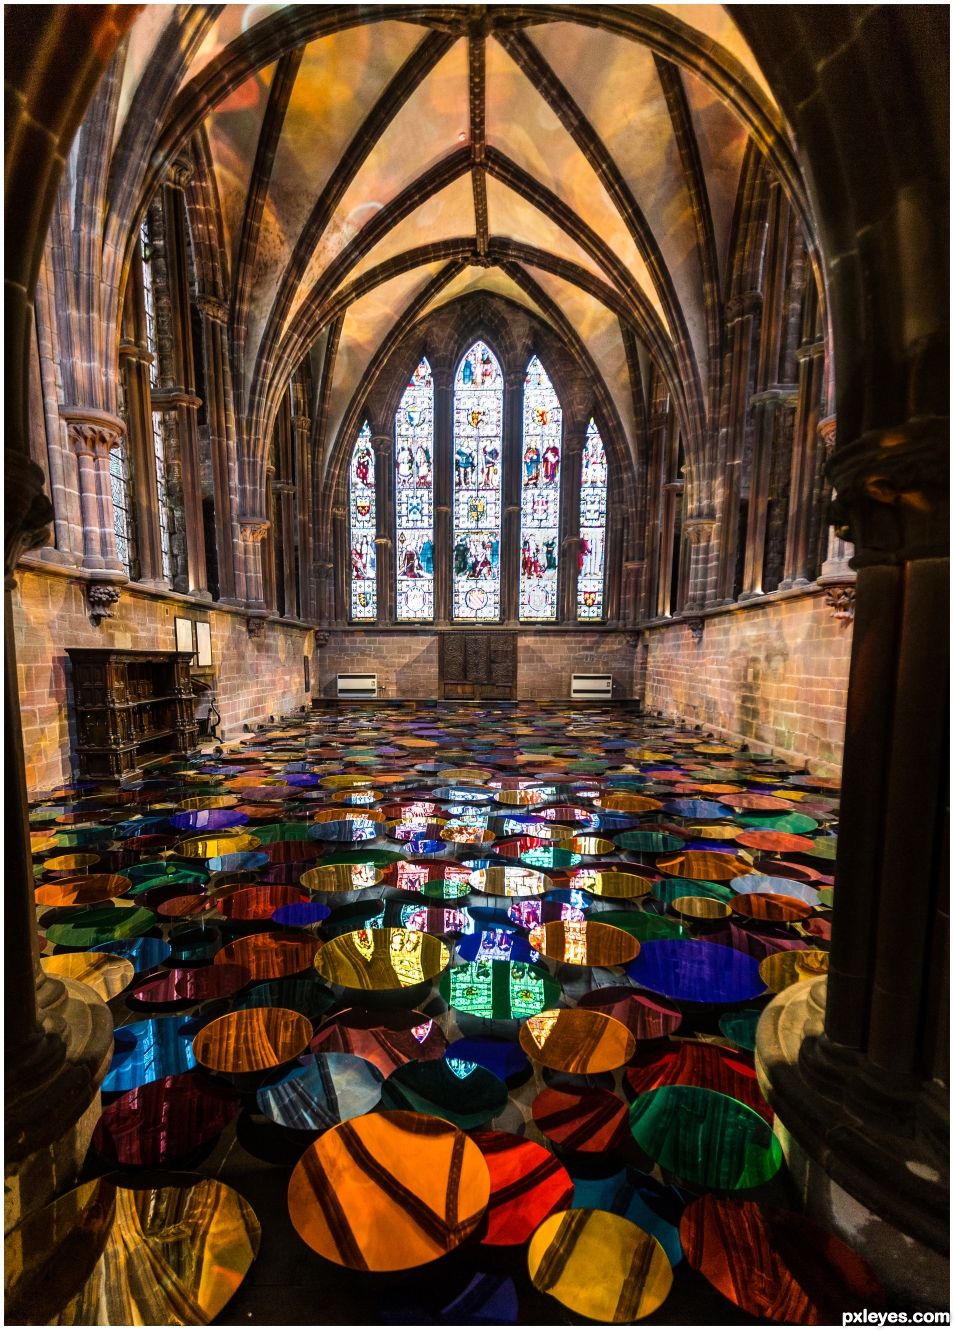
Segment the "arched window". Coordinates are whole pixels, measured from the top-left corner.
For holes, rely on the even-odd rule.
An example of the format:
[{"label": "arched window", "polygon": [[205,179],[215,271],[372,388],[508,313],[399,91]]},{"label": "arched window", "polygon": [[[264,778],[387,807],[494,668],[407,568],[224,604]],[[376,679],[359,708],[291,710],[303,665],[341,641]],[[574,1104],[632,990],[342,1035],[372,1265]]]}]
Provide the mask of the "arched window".
[{"label": "arched window", "polygon": [[430,365],[423,358],[408,382],[395,417],[395,514],[396,616],[399,621],[431,621],[434,616],[433,469],[434,447],[433,414],[433,382]]},{"label": "arched window", "polygon": [[497,622],[500,618],[500,563],[503,379],[499,364],[484,342],[478,340],[464,356],[455,375],[454,410],[453,596],[452,616],[455,620]]},{"label": "arched window", "polygon": [[604,616],[604,579],[607,495],[607,462],[602,440],[593,419],[588,424],[582,452],[581,468],[579,572],[577,587],[577,616],[579,620],[601,620]]},{"label": "arched window", "polygon": [[109,454],[109,469],[117,552],[127,575],[133,579],[138,578],[138,565],[133,512],[129,461],[125,445],[119,442],[111,448]]},{"label": "arched window", "polygon": [[562,413],[560,402],[539,359],[534,355],[525,374],[523,413],[523,444],[521,460],[521,533],[519,599],[519,617],[521,621],[553,622],[558,616],[558,573],[559,569]]},{"label": "arched window", "polygon": [[376,563],[376,507],[374,454],[371,445],[371,427],[366,421],[358,435],[351,457],[349,497],[351,564],[351,619],[358,621],[374,620],[377,615]]}]

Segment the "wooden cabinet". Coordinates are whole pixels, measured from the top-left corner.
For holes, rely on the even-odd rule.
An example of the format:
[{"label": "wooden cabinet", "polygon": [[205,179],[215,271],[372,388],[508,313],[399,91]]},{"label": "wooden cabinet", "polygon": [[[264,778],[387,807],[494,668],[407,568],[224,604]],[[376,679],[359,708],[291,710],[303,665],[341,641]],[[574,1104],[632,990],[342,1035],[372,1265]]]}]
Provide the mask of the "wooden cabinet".
[{"label": "wooden cabinet", "polygon": [[197,728],[190,670],[191,653],[77,648],[67,648],[71,666],[72,740],[81,778],[104,780],[137,779],[146,767],[171,754],[188,755],[196,746]]},{"label": "wooden cabinet", "polygon": [[446,699],[512,700],[516,694],[517,637],[515,632],[487,630],[470,632],[456,630],[440,634],[440,697]]}]

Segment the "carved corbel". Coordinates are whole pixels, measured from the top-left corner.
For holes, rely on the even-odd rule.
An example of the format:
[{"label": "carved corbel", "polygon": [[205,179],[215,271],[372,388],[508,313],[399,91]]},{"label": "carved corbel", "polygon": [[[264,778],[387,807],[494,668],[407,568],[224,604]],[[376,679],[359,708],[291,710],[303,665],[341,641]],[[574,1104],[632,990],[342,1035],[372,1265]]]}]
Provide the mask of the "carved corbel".
[{"label": "carved corbel", "polygon": [[701,644],[704,635],[705,619],[701,617],[692,617],[681,620],[689,630],[696,645]]},{"label": "carved corbel", "polygon": [[826,591],[824,599],[834,618],[845,624],[853,622],[855,611],[855,601],[856,595],[854,586],[841,585],[832,587]]},{"label": "carved corbel", "polygon": [[196,304],[200,311],[213,322],[225,325],[228,323],[229,313],[228,304],[217,297],[207,294],[200,294],[196,300]]},{"label": "carved corbel", "polygon": [[250,516],[250,517],[239,517],[239,523],[241,539],[250,543],[261,543],[267,535],[270,528],[270,523],[268,519],[263,517]]},{"label": "carved corbel", "polygon": [[93,626],[98,627],[104,619],[114,617],[114,607],[120,598],[120,588],[114,584],[94,581],[89,584],[86,589],[86,596],[89,616]]},{"label": "carved corbel", "polygon": [[248,637],[252,640],[259,640],[264,638],[266,629],[266,616],[249,616],[246,621]]}]

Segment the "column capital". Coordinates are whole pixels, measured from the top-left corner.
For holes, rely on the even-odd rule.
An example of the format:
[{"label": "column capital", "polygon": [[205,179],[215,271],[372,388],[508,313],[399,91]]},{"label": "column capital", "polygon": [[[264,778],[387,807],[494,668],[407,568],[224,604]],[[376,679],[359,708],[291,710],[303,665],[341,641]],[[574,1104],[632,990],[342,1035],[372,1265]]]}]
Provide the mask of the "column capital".
[{"label": "column capital", "polygon": [[184,155],[178,155],[167,165],[164,180],[165,184],[177,190],[184,190],[195,174],[195,166],[191,159]]},{"label": "column capital", "polygon": [[285,481],[272,481],[272,488],[274,494],[289,494],[294,495],[296,492],[296,487],[293,483]]},{"label": "column capital", "polygon": [[683,524],[683,531],[691,545],[700,545],[709,539],[715,526],[715,519],[705,517],[692,517],[686,519]]},{"label": "column capital", "polygon": [[240,516],[238,520],[240,529],[241,539],[246,542],[253,543],[259,543],[263,541],[269,532],[271,524],[267,518],[259,516]]},{"label": "column capital", "polygon": [[829,452],[834,448],[836,440],[837,418],[834,414],[819,420],[817,427],[818,436]]},{"label": "column capital", "polygon": [[126,422],[120,417],[99,408],[83,407],[61,404],[58,412],[67,425],[70,442],[77,455],[104,456],[126,436]]},{"label": "column capital", "polygon": [[387,434],[373,434],[370,441],[373,451],[377,457],[384,457],[391,454],[393,448],[393,440],[391,435]]},{"label": "column capital", "polygon": [[296,431],[307,435],[310,434],[312,423],[311,419],[306,415],[292,416],[292,426]]},{"label": "column capital", "polygon": [[212,322],[227,325],[229,318],[229,307],[227,302],[213,295],[203,293],[198,295],[195,302],[200,312]]},{"label": "column capital", "polygon": [[725,312],[726,323],[731,324],[746,316],[754,315],[760,311],[762,304],[762,293],[756,290],[751,290],[733,297],[726,303]]},{"label": "column capital", "polygon": [[173,386],[168,388],[156,389],[151,392],[151,402],[154,409],[161,410],[171,410],[181,406],[191,409],[198,409],[202,404],[202,399],[182,387]]}]

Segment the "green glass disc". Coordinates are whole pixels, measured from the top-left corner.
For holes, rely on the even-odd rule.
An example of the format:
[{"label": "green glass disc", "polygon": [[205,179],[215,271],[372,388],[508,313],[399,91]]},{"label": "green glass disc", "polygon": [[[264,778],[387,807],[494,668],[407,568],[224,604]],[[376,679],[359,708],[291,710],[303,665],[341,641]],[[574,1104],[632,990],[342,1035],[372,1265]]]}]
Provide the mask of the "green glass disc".
[{"label": "green glass disc", "polygon": [[757,1186],[774,1177],[782,1165],[782,1149],[770,1126],[761,1116],[742,1103],[723,1094],[693,1086],[668,1085],[639,1096],[630,1108],[630,1129],[638,1146],[664,1169],[690,1185],[721,1191],[740,1190]]},{"label": "green glass disc", "polygon": [[655,854],[667,853],[682,849],[684,844],[683,839],[664,832],[652,831],[629,831],[621,834],[615,838],[615,843],[620,849],[638,852],[645,852]]},{"label": "green glass disc", "polygon": [[52,925],[46,930],[48,941],[55,945],[88,949],[94,949],[101,944],[123,939],[137,937],[156,924],[156,914],[142,907],[122,908],[111,906],[104,906],[77,913],[70,922]]},{"label": "green glass disc", "polygon": [[653,882],[651,895],[657,900],[669,904],[680,897],[689,896],[707,896],[728,903],[732,900],[735,894],[727,885],[701,880],[676,877]]},{"label": "green glass disc", "polygon": [[442,998],[455,1010],[488,1019],[524,1019],[557,1005],[562,995],[560,986],[547,971],[538,966],[524,962],[481,960],[450,968],[441,978],[438,985]]},{"label": "green glass disc", "polygon": [[627,932],[641,942],[663,938],[680,938],[688,936],[685,928],[673,919],[648,912],[636,911],[612,911],[592,916],[597,922],[606,923]]}]

